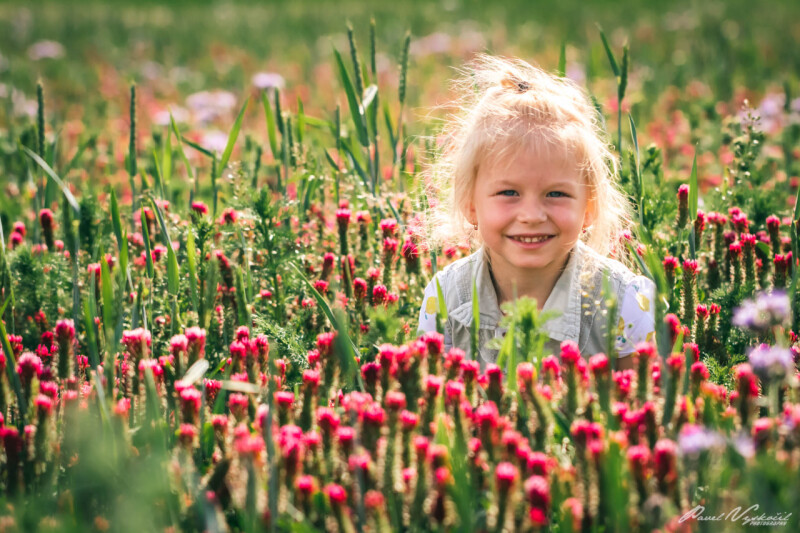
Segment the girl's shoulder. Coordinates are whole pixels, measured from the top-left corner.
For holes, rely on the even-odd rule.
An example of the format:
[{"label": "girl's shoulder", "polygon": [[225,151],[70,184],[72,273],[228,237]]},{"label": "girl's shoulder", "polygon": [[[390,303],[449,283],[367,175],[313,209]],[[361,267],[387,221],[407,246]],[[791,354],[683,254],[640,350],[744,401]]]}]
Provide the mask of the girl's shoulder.
[{"label": "girl's shoulder", "polygon": [[[459,281],[468,280],[471,282],[475,272],[483,258],[483,247],[467,256],[461,258],[447,265],[438,272],[435,277],[438,278],[443,292],[446,292],[446,286],[455,286]],[[435,284],[435,278],[432,277],[429,285]]]}]

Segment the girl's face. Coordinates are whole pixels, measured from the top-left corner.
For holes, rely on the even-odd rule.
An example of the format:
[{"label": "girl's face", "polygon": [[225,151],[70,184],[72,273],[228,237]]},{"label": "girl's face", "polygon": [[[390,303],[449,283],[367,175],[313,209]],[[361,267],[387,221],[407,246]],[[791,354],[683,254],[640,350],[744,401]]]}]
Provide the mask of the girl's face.
[{"label": "girl's face", "polygon": [[560,157],[542,157],[529,148],[524,148],[512,155],[506,164],[489,161],[479,167],[472,202],[467,217],[472,224],[478,223],[478,230],[489,251],[494,271],[518,276],[560,272],[570,251],[579,239],[583,229],[591,223],[589,192],[575,164],[569,164]]}]

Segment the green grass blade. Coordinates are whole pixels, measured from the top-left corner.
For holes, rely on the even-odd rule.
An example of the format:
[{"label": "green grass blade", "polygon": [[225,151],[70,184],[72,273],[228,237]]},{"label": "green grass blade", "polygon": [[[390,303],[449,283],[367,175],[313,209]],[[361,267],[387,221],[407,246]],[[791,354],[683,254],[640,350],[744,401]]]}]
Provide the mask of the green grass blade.
[{"label": "green grass blade", "polygon": [[305,126],[306,122],[303,103],[300,97],[298,95],[297,102],[298,107],[297,116],[297,140],[298,144],[302,145],[304,137]]},{"label": "green grass blade", "polygon": [[[180,284],[179,277],[179,269],[175,252],[170,245],[167,249],[168,292],[173,296],[177,297],[179,293],[179,288]],[[174,321],[178,317],[173,317]]]},{"label": "green grass blade", "polygon": [[598,29],[600,32],[601,39],[615,77],[620,77],[620,70],[615,57],[610,47],[604,32],[601,27],[597,25]]},{"label": "green grass blade", "polygon": [[81,144],[75,154],[63,169],[62,173],[66,178],[72,169],[76,167],[81,157],[85,151],[89,146],[94,146],[97,138],[97,134],[92,134],[86,141]]},{"label": "green grass blade", "polygon": [[162,177],[166,186],[170,183],[172,175],[172,133],[171,128],[167,127],[167,136],[162,155]]},{"label": "green grass blade", "polygon": [[122,244],[122,227],[118,203],[115,191],[112,189],[110,193],[110,203],[111,218],[113,230],[117,239],[118,247],[121,248]]},{"label": "green grass blade", "polygon": [[101,268],[101,288],[103,307],[103,328],[109,328],[113,326],[113,318],[115,306],[114,302],[112,280],[107,262],[104,257],[102,253],[100,262]]},{"label": "green grass blade", "polygon": [[340,54],[335,48],[334,52],[341,80],[348,100],[348,104],[355,126],[358,138],[363,147],[367,147],[369,144],[365,121],[363,113],[358,101],[354,87]]},{"label": "green grass blade", "polygon": [[405,102],[407,86],[407,77],[410,45],[411,35],[410,30],[407,30],[405,36],[400,59],[400,75],[398,92],[399,102],[402,106]]},{"label": "green grass blade", "polygon": [[172,249],[172,244],[171,239],[168,232],[163,215],[160,208],[156,202],[150,197],[150,202],[158,220],[161,231],[162,236],[161,236],[163,244],[168,248]]},{"label": "green grass blade", "polygon": [[42,168],[50,179],[56,183],[77,215],[80,213],[80,208],[77,201],[70,191],[69,188],[46,162],[37,154],[25,146],[21,146],[22,150]]},{"label": "green grass blade", "polygon": [[796,221],[800,218],[800,188],[799,186],[797,193],[797,195],[795,201],[795,207],[793,216],[793,220]]},{"label": "green grass blade", "polygon": [[629,48],[626,43],[623,48],[623,53],[620,70],[619,76],[618,95],[618,99],[620,103],[623,100],[627,86],[628,76],[629,52]]},{"label": "green grass blade", "polygon": [[187,233],[186,245],[187,261],[189,272],[190,293],[194,312],[198,314],[198,282],[196,264],[196,248],[194,238],[194,232],[193,227],[189,226]]},{"label": "green grass blade", "polygon": [[211,261],[207,263],[207,267],[203,297],[200,308],[201,312],[200,321],[203,328],[208,330],[210,326],[211,315],[211,311],[214,305],[216,294],[218,267],[218,260],[212,255]]},{"label": "green grass blade", "polygon": [[127,238],[127,233],[123,231],[122,237],[120,243],[119,252],[120,262],[120,266],[123,272],[127,273],[128,270],[129,254]]},{"label": "green grass blade", "polygon": [[364,85],[362,75],[362,70],[355,40],[354,31],[351,23],[348,20],[347,25],[347,33],[351,57],[354,70],[354,87],[356,94],[360,96],[364,90]]},{"label": "green grass blade", "polygon": [[[23,423],[26,419],[27,407],[27,403],[23,393],[20,380],[16,370],[16,360],[14,353],[10,344],[4,322],[0,319],[0,339],[2,342],[2,346],[7,358],[6,370],[8,379],[12,384],[17,398],[19,412]],[[9,295],[0,310],[0,317],[3,315],[7,306],[12,299]]]},{"label": "green grass blade", "polygon": [[158,193],[160,198],[164,199],[163,177],[158,155],[158,154],[155,148],[153,150],[153,157],[155,169],[156,190]]},{"label": "green grass blade", "polygon": [[472,292],[472,323],[470,329],[470,358],[474,360],[478,360],[479,348],[479,338],[480,318],[479,301],[476,283],[476,279],[473,277]]},{"label": "green grass blade", "polygon": [[225,150],[222,155],[218,169],[219,176],[221,175],[230,159],[233,150],[240,131],[245,112],[249,102],[249,97],[248,97],[242,107],[229,134]]},{"label": "green grass blade", "polygon": [[557,72],[559,76],[564,77],[566,74],[566,41],[562,41],[561,45]]},{"label": "green grass blade", "polygon": [[143,239],[145,247],[146,261],[146,276],[151,279],[154,277],[154,268],[152,259],[149,233],[144,208],[141,208],[141,223]]},{"label": "green grass blade", "polygon": [[631,115],[628,114],[632,138],[634,146],[636,166],[634,170],[634,177],[636,186],[639,220],[642,228],[645,229],[644,224],[644,187],[640,169],[640,154],[638,142],[638,137],[634,121]]},{"label": "green grass blade", "polygon": [[182,143],[186,144],[192,148],[196,150],[213,160],[216,158],[215,154],[209,150],[194,142],[189,140],[184,137],[181,138]]},{"label": "green grass blade", "polygon": [[184,139],[183,139],[170,111],[170,120],[171,128],[176,137],[178,141],[178,150],[182,161],[186,169],[187,174],[192,182],[196,181],[195,180],[195,176],[190,164],[183,148]]},{"label": "green grass blade", "polygon": [[442,320],[446,321],[448,317],[447,309],[440,283],[438,277],[435,278],[436,283],[437,295],[437,300],[438,308],[437,312]]},{"label": "green grass blade", "polygon": [[376,26],[375,19],[371,17],[370,22],[370,66],[372,77],[377,80],[376,57]]},{"label": "green grass blade", "polygon": [[234,280],[236,292],[235,297],[237,305],[236,308],[238,317],[239,325],[243,325],[248,327],[252,327],[249,308],[248,309],[247,293],[244,286],[242,270],[237,264],[235,271],[235,275]]},{"label": "green grass blade", "polygon": [[267,131],[270,148],[272,153],[273,159],[278,160],[279,156],[277,142],[277,138],[275,117],[266,93],[264,91],[261,96],[264,110],[267,127]]},{"label": "green grass blade", "polygon": [[690,222],[693,224],[697,217],[698,210],[699,196],[697,169],[697,154],[695,150],[690,178],[689,202],[690,216]]},{"label": "green grass blade", "polygon": [[[95,332],[95,324],[96,310],[93,305],[94,297],[90,296],[84,300],[83,304],[85,332],[86,336],[86,343],[89,353],[89,360],[92,368],[96,370],[99,363]],[[96,277],[90,276],[90,289],[93,295],[95,290]]]},{"label": "green grass blade", "polygon": [[[382,106],[385,125],[387,131],[389,136],[389,147],[396,147],[397,143],[397,140],[395,136],[393,120],[391,114],[389,107],[388,102],[384,101]],[[397,157],[396,150],[393,150],[393,161],[395,161]]]}]

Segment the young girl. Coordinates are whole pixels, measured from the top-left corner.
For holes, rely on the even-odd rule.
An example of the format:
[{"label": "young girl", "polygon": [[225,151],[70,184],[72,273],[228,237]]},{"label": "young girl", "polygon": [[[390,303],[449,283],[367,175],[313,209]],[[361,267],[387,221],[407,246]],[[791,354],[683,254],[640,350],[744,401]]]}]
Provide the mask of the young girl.
[{"label": "young girl", "polygon": [[[614,335],[622,367],[630,367],[630,356],[636,343],[654,338],[653,283],[607,255],[624,248],[621,237],[630,224],[630,206],[615,184],[616,162],[603,139],[597,113],[585,91],[568,79],[555,77],[521,60],[507,60],[481,55],[456,84],[465,96],[459,103],[464,114],[450,119],[444,130],[444,150],[431,169],[431,177],[441,202],[431,204],[431,245],[469,241],[478,251],[447,266],[437,274],[448,314],[444,324],[445,348],[458,347],[469,354],[474,279],[480,306],[479,353],[472,356],[483,366],[496,360],[498,351],[486,347],[487,342],[506,333],[499,325],[502,315],[500,305],[522,295],[535,298],[541,311],[558,311],[558,316],[542,325],[549,338],[545,348],[557,353],[561,341],[574,340],[584,356],[606,351],[608,334]],[[438,303],[435,279],[426,286],[418,331],[434,331]],[[608,316],[602,304],[604,276],[617,302],[619,320],[614,330],[607,332]]]}]

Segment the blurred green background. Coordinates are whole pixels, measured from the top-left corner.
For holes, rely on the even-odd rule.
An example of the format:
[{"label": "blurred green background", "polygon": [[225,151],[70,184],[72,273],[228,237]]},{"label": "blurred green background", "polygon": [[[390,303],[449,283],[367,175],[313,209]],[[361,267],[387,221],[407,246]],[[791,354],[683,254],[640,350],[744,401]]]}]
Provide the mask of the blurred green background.
[{"label": "blurred green background", "polygon": [[[740,86],[759,91],[800,72],[797,43],[800,38],[800,1],[776,0],[765,4],[742,0],[657,2],[564,0],[559,2],[450,0],[438,2],[413,0],[384,2],[349,0],[330,2],[309,0],[220,2],[211,0],[161,2],[144,0],[29,2],[12,0],[0,4],[0,82],[31,94],[40,76],[59,104],[77,102],[92,96],[111,68],[114,74],[139,83],[161,85],[161,92],[187,93],[211,87],[240,91],[249,86],[253,72],[280,72],[288,85],[309,84],[310,98],[322,106],[331,93],[314,85],[320,64],[330,65],[332,45],[346,51],[346,20],[352,21],[361,49],[367,49],[369,19],[376,18],[378,50],[390,58],[394,69],[406,29],[412,31],[411,104],[425,103],[426,92],[441,90],[450,72],[443,65],[458,65],[474,51],[514,54],[555,69],[561,42],[566,42],[569,65],[580,67],[577,77],[585,76],[588,86],[598,75],[608,79],[610,72],[596,25],[601,25],[618,54],[624,40],[630,43],[632,78],[640,82],[645,96],[659,94],[668,86],[684,87],[694,79],[711,86],[717,99],[728,100]],[[51,40],[63,46],[61,58],[34,60],[33,44]]]}]

